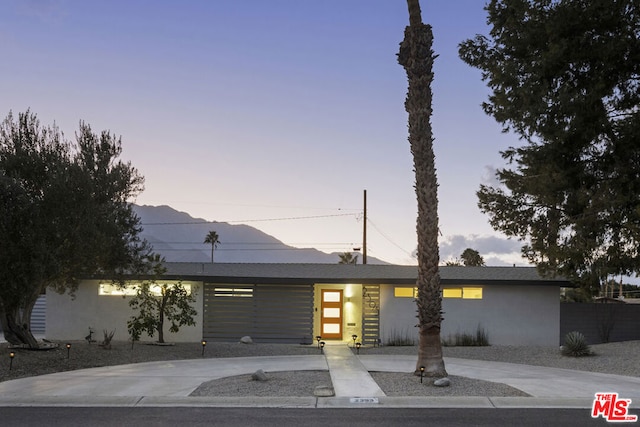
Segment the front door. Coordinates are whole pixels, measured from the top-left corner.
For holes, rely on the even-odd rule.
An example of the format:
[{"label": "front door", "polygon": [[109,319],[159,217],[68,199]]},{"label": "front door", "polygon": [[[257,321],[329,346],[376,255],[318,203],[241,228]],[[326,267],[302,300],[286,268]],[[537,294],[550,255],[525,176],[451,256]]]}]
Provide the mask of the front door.
[{"label": "front door", "polygon": [[323,339],[342,339],[342,322],[343,292],[342,290],[322,290],[321,315],[321,335]]}]

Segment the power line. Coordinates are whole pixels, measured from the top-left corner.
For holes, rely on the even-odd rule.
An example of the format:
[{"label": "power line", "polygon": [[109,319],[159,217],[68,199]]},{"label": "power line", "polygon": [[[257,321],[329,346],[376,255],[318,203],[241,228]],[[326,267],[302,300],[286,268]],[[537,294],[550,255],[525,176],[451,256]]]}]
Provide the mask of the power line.
[{"label": "power line", "polygon": [[362,211],[361,207],[357,208],[341,207],[300,206],[284,205],[257,204],[217,201],[216,202],[197,200],[169,200],[147,199],[146,203],[155,203],[159,205],[170,205],[174,203],[182,204],[183,203],[199,205],[218,206],[248,207],[255,208],[287,209],[307,210],[342,211]]},{"label": "power line", "polygon": [[[353,243],[340,242],[328,243],[307,243],[308,247],[296,247],[289,244],[281,243],[229,243],[221,242],[221,246],[227,247],[219,247],[214,250],[219,251],[259,251],[282,250],[303,250],[307,249],[326,250],[346,250],[352,247]],[[206,244],[198,242],[185,242],[181,243],[173,242],[151,242],[151,244],[156,250],[163,251],[201,251],[210,249]],[[171,245],[196,245],[201,247],[171,247]]]},{"label": "power line", "polygon": [[[317,246],[324,245],[337,246],[337,245],[344,246],[349,246],[355,244],[352,242],[297,242],[292,243],[278,242],[233,242],[221,241],[220,244],[223,245],[286,245],[290,246],[295,245],[306,245]],[[204,243],[200,241],[164,241],[159,242],[155,242],[155,244],[189,244],[206,245],[210,248],[210,243]]]},{"label": "power line", "polygon": [[[221,242],[221,244],[228,245],[266,246],[271,245],[277,246],[308,245],[316,249],[322,245],[322,249],[344,250],[353,246],[354,242],[327,242],[323,243],[315,242],[301,242],[295,243],[273,242]],[[263,219],[228,221],[205,221],[144,223],[140,225],[185,225],[206,224],[242,222],[277,221],[310,219],[334,217],[355,216],[359,214],[333,214],[327,215]],[[201,242],[169,242],[164,241],[153,243],[154,247],[159,246],[158,250],[169,252],[178,251],[199,251],[205,249],[191,248],[185,248],[181,249],[173,248],[162,249],[161,246],[175,244],[179,245],[184,244],[205,245]],[[270,251],[299,250],[304,248],[295,247],[269,248],[261,247],[263,248],[219,248],[215,251]],[[394,246],[410,257],[413,255],[398,244],[385,233],[368,217],[367,222],[386,240]]]},{"label": "power line", "polygon": [[139,224],[145,226],[168,225],[192,225],[207,224],[226,223],[230,224],[235,223],[258,222],[265,222],[280,221],[295,220],[314,219],[335,217],[356,216],[356,214],[350,213],[345,214],[320,215],[312,216],[288,217],[277,218],[255,219],[224,221],[208,221],[204,220],[200,221],[182,222],[166,222],[144,223]]},{"label": "power line", "polygon": [[[216,253],[221,252],[244,251],[302,251],[308,249],[312,249],[318,250],[315,248],[299,248],[292,247],[288,248],[245,248],[225,249],[219,248],[215,250]],[[161,252],[200,252],[207,251],[206,247],[202,249],[194,248],[166,248],[168,249],[159,248],[158,251]],[[343,249],[341,248],[323,248],[326,249]]]},{"label": "power line", "polygon": [[412,255],[411,253],[407,251],[402,247],[394,241],[378,228],[375,223],[372,222],[370,218],[367,218],[367,222],[371,224],[376,231],[384,238],[399,249],[406,254],[411,257]]}]

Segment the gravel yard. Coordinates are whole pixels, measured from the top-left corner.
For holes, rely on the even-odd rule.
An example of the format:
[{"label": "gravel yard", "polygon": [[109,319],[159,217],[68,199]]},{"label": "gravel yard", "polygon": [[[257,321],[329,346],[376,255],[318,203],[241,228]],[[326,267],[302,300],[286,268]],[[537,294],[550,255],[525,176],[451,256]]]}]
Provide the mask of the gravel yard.
[{"label": "gravel yard", "polygon": [[[0,344],[0,381],[77,369],[154,361],[205,358],[267,356],[274,355],[316,355],[320,352],[313,346],[274,344],[208,343],[203,356],[201,343],[180,343],[164,346],[139,343],[132,348],[130,343],[113,341],[111,350],[103,349],[95,344],[78,341],[72,343],[68,353],[64,342],[53,350],[37,351],[21,349],[9,349],[7,343]],[[443,347],[445,357],[451,357],[527,364],[640,377],[640,366],[637,362],[640,351],[640,341],[593,345],[594,356],[579,358],[571,358],[560,355],[559,348],[543,347],[491,346],[487,347]],[[202,396],[311,396],[316,385],[331,385],[331,380],[328,371],[309,371],[305,372],[267,372],[269,381],[263,382],[251,381],[250,374],[205,382],[192,394]],[[426,386],[410,373],[396,373],[374,372],[372,376],[388,396],[522,396],[527,394],[502,384],[451,376],[452,386],[445,388]],[[377,347],[360,349],[361,354],[390,354],[417,355],[416,347]],[[11,350],[15,353],[11,369],[9,354]]]},{"label": "gravel yard", "polygon": [[[120,341],[112,341],[112,348],[108,350],[101,348],[96,343],[89,344],[85,341],[70,341],[71,347],[67,353],[65,342],[60,342],[57,348],[49,350],[42,350],[10,349],[7,343],[0,344],[0,381],[71,370],[125,364],[167,360],[177,360],[201,358],[245,357],[275,355],[305,355],[318,354],[318,350],[312,346],[278,344],[208,343],[202,356],[202,345],[198,343],[176,343],[172,345],[154,345],[150,343],[137,343],[132,347],[130,342]],[[11,350],[15,353],[12,369],[9,370],[10,361],[9,354]]]}]

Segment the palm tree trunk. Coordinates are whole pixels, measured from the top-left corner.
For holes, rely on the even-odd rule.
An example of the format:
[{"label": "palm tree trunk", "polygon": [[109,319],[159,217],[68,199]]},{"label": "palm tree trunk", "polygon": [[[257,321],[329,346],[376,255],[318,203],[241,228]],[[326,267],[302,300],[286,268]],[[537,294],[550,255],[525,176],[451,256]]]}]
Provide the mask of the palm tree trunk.
[{"label": "palm tree trunk", "polygon": [[430,119],[432,112],[432,99],[431,84],[433,80],[433,61],[435,57],[432,48],[433,37],[431,27],[422,23],[419,0],[407,0],[411,24],[405,29],[404,39],[400,46],[398,61],[406,70],[409,84],[405,107],[408,114],[410,147],[413,155],[416,180],[415,186],[418,206],[417,228],[418,244],[418,276],[417,280],[418,294],[417,302],[419,325],[419,350],[415,373],[419,375],[421,366],[425,368],[425,375],[432,377],[443,377],[447,375],[444,364],[440,336],[442,316],[442,302],[440,290],[438,235],[438,217],[437,180],[433,147],[433,137]]}]

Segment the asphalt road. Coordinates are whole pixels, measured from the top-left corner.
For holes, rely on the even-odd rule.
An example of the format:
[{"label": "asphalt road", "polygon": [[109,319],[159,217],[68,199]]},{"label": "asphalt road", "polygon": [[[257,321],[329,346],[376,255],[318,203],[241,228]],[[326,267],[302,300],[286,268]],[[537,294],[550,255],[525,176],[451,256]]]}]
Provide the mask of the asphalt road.
[{"label": "asphalt road", "polygon": [[400,426],[404,427],[419,426],[514,426],[522,427],[537,426],[596,426],[609,425],[603,418],[592,419],[589,410],[581,409],[475,409],[467,408],[445,409],[421,409],[417,408],[393,409],[376,408],[372,409],[314,409],[258,408],[148,407],[142,408],[116,407],[0,407],[0,419],[3,426],[63,426],[67,427],[106,426],[258,426],[301,426],[308,427],[323,426]]}]

